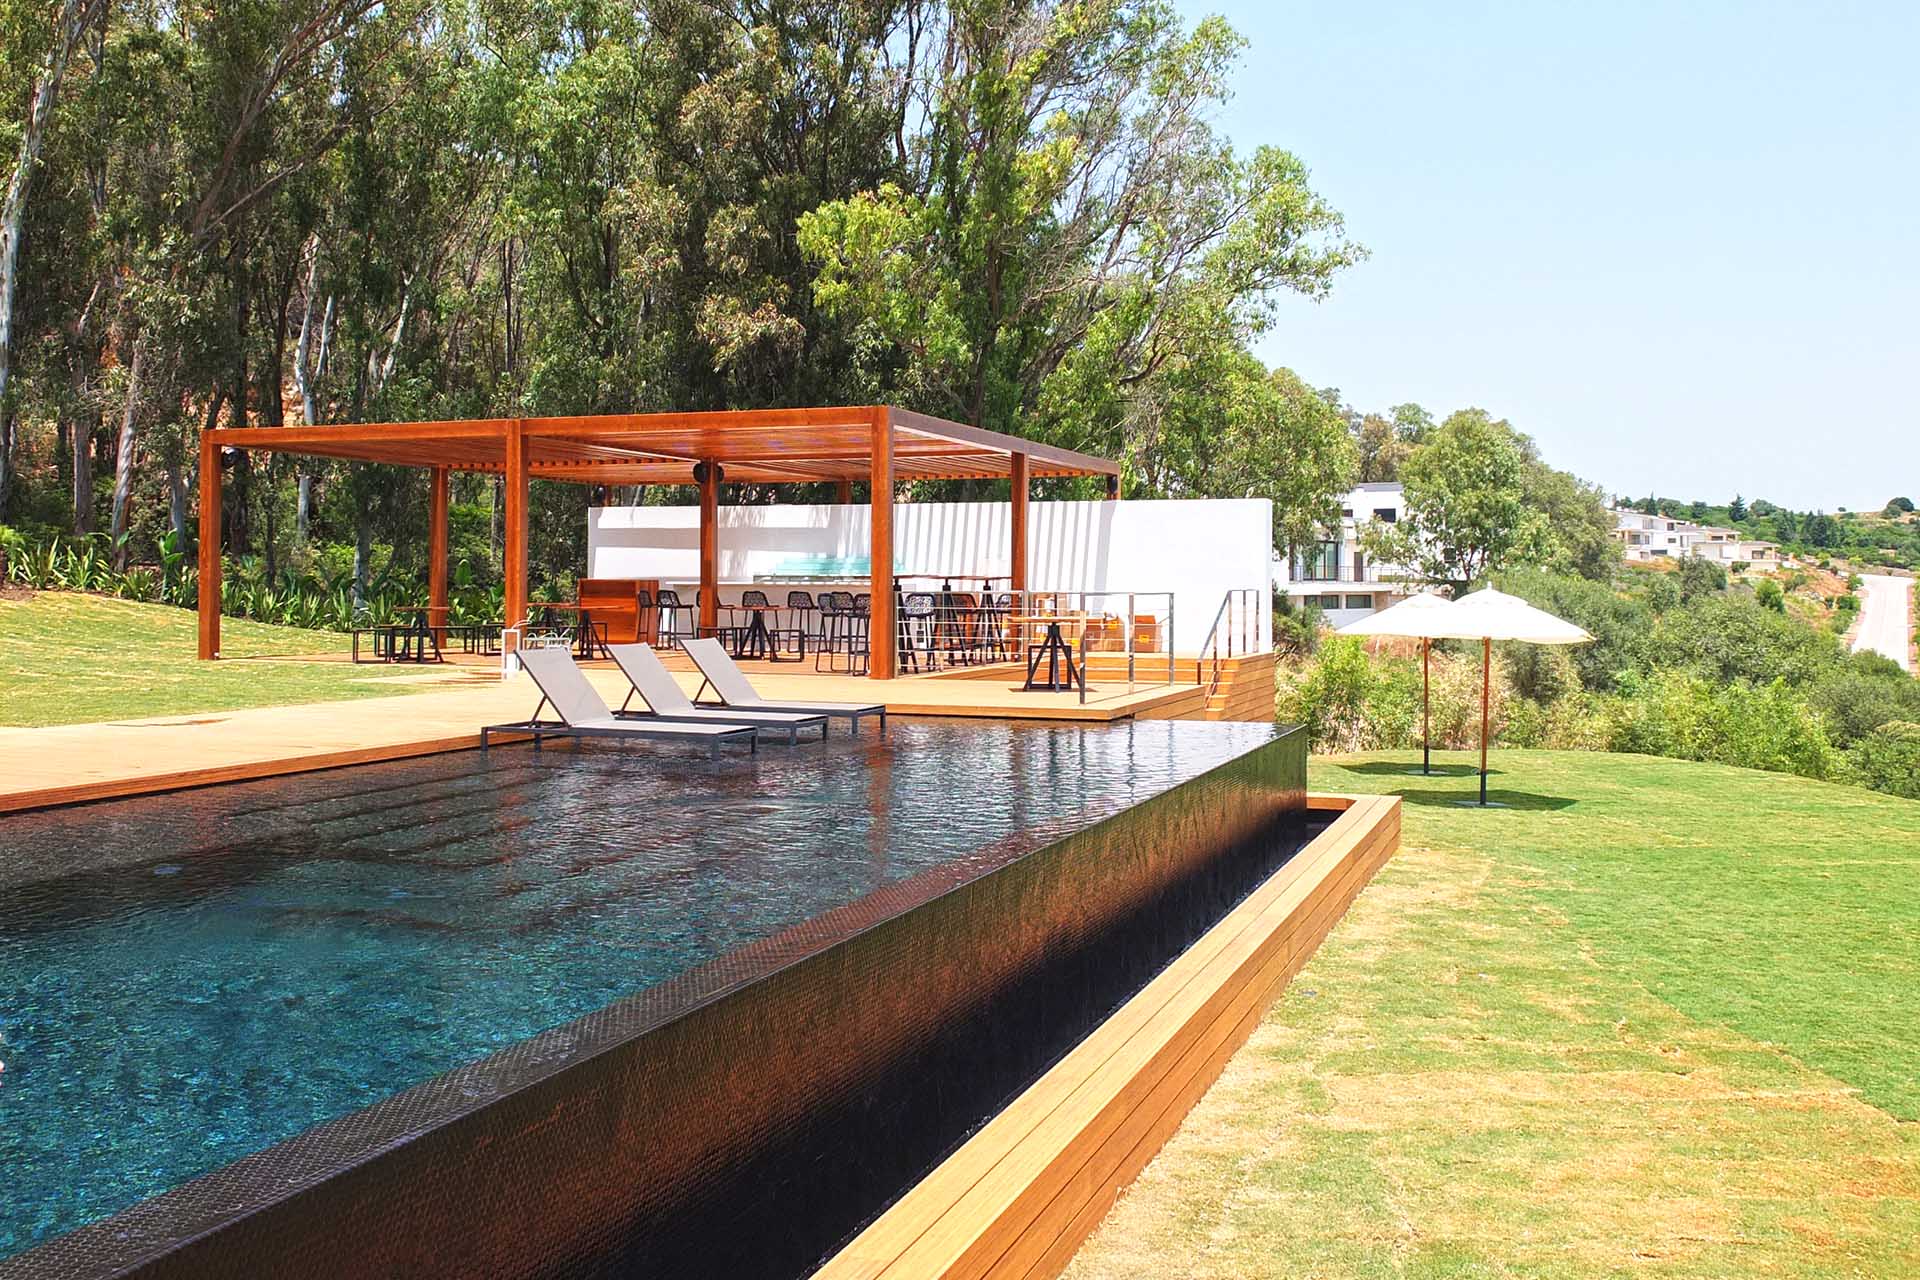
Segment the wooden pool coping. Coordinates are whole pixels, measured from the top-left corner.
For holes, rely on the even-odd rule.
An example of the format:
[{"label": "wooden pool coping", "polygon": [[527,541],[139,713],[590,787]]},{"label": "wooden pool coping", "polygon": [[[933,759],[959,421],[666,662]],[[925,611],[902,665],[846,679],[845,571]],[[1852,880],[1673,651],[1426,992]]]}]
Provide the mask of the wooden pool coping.
[{"label": "wooden pool coping", "polygon": [[1399,845],[1401,806],[1398,796],[1310,795],[1309,808],[1338,814],[1331,824],[1138,993],[820,1269],[814,1280],[920,1280],[937,1277],[1039,1280],[1059,1274],[1117,1197],[1163,1145],[1364,886]]},{"label": "wooden pool coping", "polygon": [[[524,719],[538,695],[529,682],[464,680],[446,691],[37,728],[0,727],[0,814],[400,759],[479,747],[479,725]],[[1205,704],[1205,691],[1199,685],[1142,686],[1132,691],[1110,685],[1083,705],[1073,693],[1023,693],[988,682],[916,677],[887,681],[831,674],[756,672],[755,677],[767,697],[883,702],[891,715],[1056,719],[1102,722],[1118,719],[1176,717],[1193,714]],[[619,703],[627,687],[609,664],[593,664],[587,673],[612,706]],[[700,685],[697,674],[677,670],[676,679],[692,694]]]}]

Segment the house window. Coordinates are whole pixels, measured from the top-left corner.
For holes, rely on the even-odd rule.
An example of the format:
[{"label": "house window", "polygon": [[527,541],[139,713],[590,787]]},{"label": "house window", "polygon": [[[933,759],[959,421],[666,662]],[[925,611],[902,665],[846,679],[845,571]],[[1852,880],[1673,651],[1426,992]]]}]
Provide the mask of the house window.
[{"label": "house window", "polygon": [[1302,554],[1296,554],[1291,567],[1293,579],[1297,581],[1335,581],[1338,577],[1340,543],[1336,541],[1321,541]]},{"label": "house window", "polygon": [[1397,509],[1389,507],[1390,508],[1374,508],[1373,517],[1380,522],[1391,524],[1397,522]]},{"label": "house window", "polygon": [[1350,594],[1345,597],[1345,608],[1352,610],[1370,610],[1374,607],[1372,594]]},{"label": "house window", "polygon": [[1312,603],[1323,609],[1340,609],[1342,597],[1338,594],[1325,594],[1312,597]]}]

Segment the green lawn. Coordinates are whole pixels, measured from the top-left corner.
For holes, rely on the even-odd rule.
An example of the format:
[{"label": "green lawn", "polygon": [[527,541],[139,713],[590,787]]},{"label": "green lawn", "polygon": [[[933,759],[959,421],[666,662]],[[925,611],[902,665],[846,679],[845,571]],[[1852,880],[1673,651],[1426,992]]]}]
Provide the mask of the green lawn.
[{"label": "green lawn", "polygon": [[1464,770],[1437,782],[1406,776],[1407,756],[1317,761],[1314,788],[1405,794],[1405,844],[1070,1269],[1070,1277],[1920,1276],[1920,803],[1779,775],[1643,757],[1498,752],[1493,794],[1513,807],[1483,812],[1456,805],[1473,787]]},{"label": "green lawn", "polygon": [[398,694],[435,686],[395,681],[393,669],[334,662],[274,660],[299,655],[344,655],[349,644],[346,635],[276,627],[232,619],[222,622],[223,661],[204,664],[196,659],[196,615],[190,610],[82,594],[40,593],[26,599],[0,599],[0,725],[40,726]]}]

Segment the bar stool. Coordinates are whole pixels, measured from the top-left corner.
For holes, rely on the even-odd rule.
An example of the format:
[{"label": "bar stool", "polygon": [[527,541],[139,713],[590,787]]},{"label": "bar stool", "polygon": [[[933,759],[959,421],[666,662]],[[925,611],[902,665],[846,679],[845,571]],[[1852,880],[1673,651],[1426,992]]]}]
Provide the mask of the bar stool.
[{"label": "bar stool", "polygon": [[663,588],[658,591],[655,602],[660,614],[659,642],[666,647],[672,647],[676,644],[696,637],[695,627],[697,615],[691,607],[683,603],[676,589]]},{"label": "bar stool", "polygon": [[897,626],[899,652],[916,671],[923,670],[917,652],[924,646],[926,657],[925,671],[937,669],[936,647],[938,628],[936,597],[930,593],[911,593],[904,597]]},{"label": "bar stool", "polygon": [[650,636],[658,638],[651,625],[653,619],[649,617],[656,609],[653,593],[644,588],[637,588],[635,594],[635,608],[636,638],[643,642],[648,642]]},{"label": "bar stool", "polygon": [[814,627],[819,608],[811,592],[804,590],[790,590],[787,596],[786,607],[792,618],[792,626],[785,628],[775,628],[791,633],[795,639],[799,656],[804,659],[807,640],[810,634],[815,634]]},{"label": "bar stool", "polygon": [[817,671],[822,669],[821,662],[825,661],[827,671],[837,670],[835,656],[844,652],[849,658],[849,669],[853,666],[853,655],[856,636],[863,630],[858,624],[860,619],[853,594],[844,592],[822,592],[819,603],[820,623],[819,641],[815,653]]}]

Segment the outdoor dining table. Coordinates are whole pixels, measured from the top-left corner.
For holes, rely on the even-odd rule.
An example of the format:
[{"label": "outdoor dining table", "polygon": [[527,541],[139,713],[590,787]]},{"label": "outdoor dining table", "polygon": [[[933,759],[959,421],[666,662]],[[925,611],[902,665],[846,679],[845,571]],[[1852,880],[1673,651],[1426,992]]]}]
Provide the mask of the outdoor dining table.
[{"label": "outdoor dining table", "polygon": [[790,659],[781,657],[774,631],[767,626],[766,615],[773,612],[777,625],[780,606],[769,604],[754,604],[722,605],[728,610],[750,613],[750,621],[744,626],[734,626],[730,628],[734,635],[734,658],[762,658],[770,662],[801,661],[805,658],[803,632],[799,653]]},{"label": "outdoor dining table", "polygon": [[[1081,673],[1071,647],[1066,641],[1061,630],[1063,623],[1084,622],[1082,617],[1054,614],[1013,614],[1007,620],[1025,631],[1025,627],[1043,625],[1047,628],[1040,644],[1028,646],[1028,663],[1023,691],[1063,691],[1077,688]],[[1047,678],[1043,681],[1036,679],[1042,659],[1047,663]],[[1065,667],[1065,681],[1061,679],[1060,667],[1063,662]]]}]

